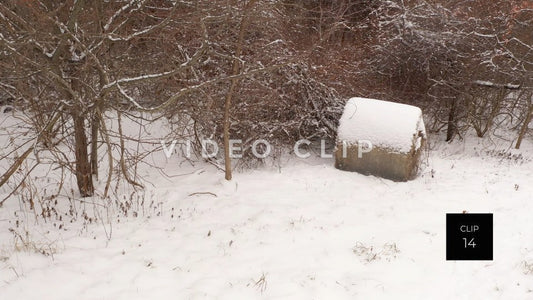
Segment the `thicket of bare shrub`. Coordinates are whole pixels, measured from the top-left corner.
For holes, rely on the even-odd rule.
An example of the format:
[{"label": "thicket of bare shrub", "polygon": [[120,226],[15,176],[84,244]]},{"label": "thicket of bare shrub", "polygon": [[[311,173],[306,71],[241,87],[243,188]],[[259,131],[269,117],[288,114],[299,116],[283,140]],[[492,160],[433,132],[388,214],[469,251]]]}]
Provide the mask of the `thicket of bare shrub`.
[{"label": "thicket of bare shrub", "polygon": [[[129,143],[147,143],[158,149],[155,141],[125,134],[122,125],[125,117],[145,125],[164,115],[170,120],[177,138],[192,138],[196,152],[201,149],[198,137],[212,138],[228,149],[228,138],[244,140],[245,162],[250,160],[249,147],[252,141],[263,138],[277,145],[286,146],[301,138],[334,139],[338,118],[347,97],[365,96],[420,105],[427,114],[429,127],[435,131],[446,129],[448,141],[472,127],[480,138],[499,126],[513,126],[518,133],[517,148],[527,134],[532,115],[533,39],[531,35],[533,8],[529,1],[418,1],[319,0],[181,1],[147,0],[115,1],[34,1],[10,0],[0,3],[0,100],[9,99],[23,118],[28,133],[9,146],[16,150],[4,154],[0,186],[19,189],[36,165],[46,162],[55,173],[73,174],[80,195],[84,197],[97,193],[106,198],[120,180],[140,189],[144,185],[136,171],[145,154],[128,149]],[[231,179],[232,162],[224,151],[226,179]],[[102,191],[95,191],[95,179],[105,182]]]}]

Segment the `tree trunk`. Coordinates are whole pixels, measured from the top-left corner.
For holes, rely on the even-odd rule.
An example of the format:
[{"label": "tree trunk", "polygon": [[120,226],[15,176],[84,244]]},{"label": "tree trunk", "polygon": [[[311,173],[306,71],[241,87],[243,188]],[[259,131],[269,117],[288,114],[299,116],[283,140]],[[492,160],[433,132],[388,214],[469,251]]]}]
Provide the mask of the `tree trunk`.
[{"label": "tree trunk", "polygon": [[[229,151],[229,144],[230,138],[229,134],[230,126],[230,111],[232,99],[234,92],[239,80],[238,78],[231,79],[231,84],[226,96],[224,110],[223,128],[225,169],[225,180],[232,180],[231,159]],[[240,23],[239,34],[235,53],[235,57],[233,60],[232,75],[238,75],[240,71],[239,63],[239,59],[241,55],[244,41],[244,36],[248,22],[248,12],[253,6],[256,0],[251,0],[245,5],[242,19]]]},{"label": "tree trunk", "polygon": [[99,118],[96,111],[94,113],[92,117],[91,130],[91,154],[90,152],[91,168],[92,173],[95,177],[97,181],[98,179],[98,145],[99,123]]},{"label": "tree trunk", "polygon": [[79,191],[82,197],[88,197],[94,195],[94,189],[92,180],[91,167],[88,154],[88,140],[85,131],[84,116],[78,111],[74,111],[72,114],[74,125],[75,149],[75,172]]},{"label": "tree trunk", "polygon": [[454,137],[457,132],[456,116],[457,104],[457,98],[454,98],[451,103],[451,104],[448,116],[447,130],[447,134],[446,141],[448,142],[452,141]]},{"label": "tree trunk", "polygon": [[532,121],[533,117],[533,99],[529,101],[529,106],[527,114],[523,124],[522,125],[517,141],[515,147],[517,149],[519,149],[521,145],[523,139],[527,131],[530,122]]}]

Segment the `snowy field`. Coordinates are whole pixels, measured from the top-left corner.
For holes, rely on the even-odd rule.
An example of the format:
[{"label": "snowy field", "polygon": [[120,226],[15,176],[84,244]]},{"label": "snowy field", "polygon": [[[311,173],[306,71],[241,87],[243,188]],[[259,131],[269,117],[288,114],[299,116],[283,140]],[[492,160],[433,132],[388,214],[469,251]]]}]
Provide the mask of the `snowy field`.
[{"label": "snowy field", "polygon": [[[151,184],[143,194],[128,194],[106,210],[98,198],[81,202],[77,199],[58,199],[76,212],[44,220],[28,210],[15,198],[8,200],[0,210],[0,299],[533,299],[533,146],[529,137],[520,151],[509,150],[511,142],[472,138],[467,142],[435,143],[426,158],[421,176],[414,181],[402,183],[336,170],[331,159],[284,159],[281,165],[235,173],[233,182],[224,182],[222,173],[210,164],[189,165],[171,157],[164,165],[169,178],[154,170],[144,169],[145,177]],[[494,213],[494,261],[445,261],[445,214],[464,211]]]}]

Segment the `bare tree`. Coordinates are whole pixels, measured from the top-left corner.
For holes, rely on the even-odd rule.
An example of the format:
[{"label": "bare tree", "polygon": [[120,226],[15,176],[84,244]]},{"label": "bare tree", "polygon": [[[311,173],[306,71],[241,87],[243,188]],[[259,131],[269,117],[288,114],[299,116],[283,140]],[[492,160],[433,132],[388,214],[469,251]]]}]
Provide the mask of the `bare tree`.
[{"label": "bare tree", "polygon": [[[11,0],[0,4],[1,51],[10,55],[2,58],[2,90],[13,94],[23,112],[27,113],[36,139],[13,166],[27,158],[30,154],[45,148],[56,153],[56,163],[67,168],[75,175],[80,195],[84,197],[94,195],[93,180],[99,177],[100,145],[104,145],[109,167],[103,196],[107,196],[113,172],[134,186],[142,186],[131,173],[128,163],[135,164],[136,160],[127,158],[120,116],[127,115],[134,118],[141,112],[151,113],[155,119],[161,115],[176,116],[181,120],[191,120],[198,134],[225,141],[226,155],[229,136],[247,136],[244,147],[249,149],[251,136],[268,136],[277,132],[279,141],[303,134],[308,136],[323,124],[327,124],[327,135],[333,137],[335,115],[327,111],[327,103],[336,100],[328,87],[313,80],[299,52],[295,50],[283,29],[290,20],[282,11],[282,2],[250,2],[243,6],[239,2],[215,1],[198,1],[194,3],[183,1],[134,0],[123,2],[93,1],[48,1],[32,2]],[[119,125],[119,132],[111,132],[105,123],[115,119]],[[2,178],[2,183],[7,182],[13,173],[11,167]],[[231,160],[226,157],[227,178],[231,176]],[[267,108],[275,108],[271,115],[262,116]],[[330,95],[322,101],[318,94]],[[296,118],[300,107],[305,113]],[[274,81],[285,84],[275,86]]]},{"label": "bare tree", "polygon": [[[132,1],[119,3],[103,1],[47,1],[33,2],[9,1],[0,5],[0,19],[3,33],[0,37],[1,49],[11,55],[10,59],[5,59],[4,86],[19,99],[25,111],[36,116],[45,116],[41,125],[53,123],[48,127],[53,128],[57,121],[72,122],[74,141],[74,161],[72,169],[76,177],[79,191],[82,197],[94,195],[93,176],[98,174],[98,143],[100,134],[107,135],[107,131],[101,131],[106,121],[103,113],[110,108],[124,110],[144,104],[128,96],[124,87],[135,83],[144,84],[143,89],[138,89],[139,95],[144,96],[157,89],[157,82],[184,72],[191,65],[197,63],[207,47],[201,44],[194,45],[198,52],[190,58],[172,54],[165,59],[174,63],[156,66],[155,62],[145,59],[161,57],[165,54],[159,47],[174,48],[181,46],[172,43],[172,39],[166,39],[172,32],[171,24],[179,7],[184,14],[188,14],[188,2]],[[39,126],[34,128],[40,141],[49,134]],[[129,178],[126,168],[121,168],[125,178]],[[7,172],[1,181],[7,181],[9,177]],[[146,42],[153,38],[153,43]],[[90,144],[91,153],[87,152]]]},{"label": "bare tree", "polygon": [[[494,89],[494,86],[516,86],[525,87],[524,80],[529,77],[527,67],[531,61],[530,36],[524,32],[530,27],[531,11],[523,1],[471,1],[467,3],[460,1],[390,1],[382,2],[369,18],[370,30],[376,34],[376,40],[369,45],[365,73],[365,86],[370,87],[369,94],[391,100],[414,103],[421,106],[434,118],[433,129],[440,129],[443,125],[447,127],[446,141],[452,140],[455,135],[472,126],[478,127],[478,135],[482,136],[492,125],[492,120],[501,113],[501,109],[507,106],[502,102],[507,91]],[[490,103],[477,101],[484,95],[490,95],[495,100]],[[485,105],[490,118],[484,113],[479,114],[482,108],[477,105]],[[485,122],[486,128],[480,130],[478,122]],[[478,82],[490,82],[492,85],[479,85]]]}]

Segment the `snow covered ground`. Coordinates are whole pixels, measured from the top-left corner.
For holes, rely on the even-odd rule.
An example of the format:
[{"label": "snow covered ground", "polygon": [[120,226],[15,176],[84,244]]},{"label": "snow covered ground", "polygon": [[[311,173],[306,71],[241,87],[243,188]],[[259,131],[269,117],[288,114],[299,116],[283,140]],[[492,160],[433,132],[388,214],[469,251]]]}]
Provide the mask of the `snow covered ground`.
[{"label": "snow covered ground", "polygon": [[[508,150],[511,142],[492,144],[490,139],[469,138],[468,142],[438,143],[429,153],[421,176],[412,182],[400,183],[334,169],[331,159],[289,159],[280,166],[235,173],[233,182],[225,182],[221,173],[208,164],[179,165],[178,158],[172,158],[165,165],[166,173],[174,177],[165,177],[157,171],[146,169],[146,179],[153,183],[144,194],[127,194],[109,209],[102,208],[102,200],[90,199],[85,204],[73,199],[58,199],[72,205],[80,217],[85,209],[87,217],[39,218],[23,207],[16,198],[10,199],[0,210],[0,299],[533,299],[533,146],[529,139],[520,151]],[[494,261],[445,261],[445,214],[465,211],[494,213]],[[131,206],[122,210],[116,208],[120,203]]]}]

